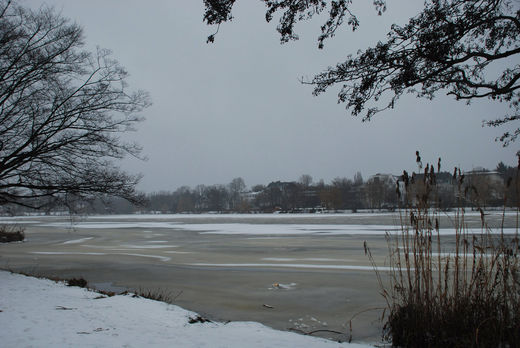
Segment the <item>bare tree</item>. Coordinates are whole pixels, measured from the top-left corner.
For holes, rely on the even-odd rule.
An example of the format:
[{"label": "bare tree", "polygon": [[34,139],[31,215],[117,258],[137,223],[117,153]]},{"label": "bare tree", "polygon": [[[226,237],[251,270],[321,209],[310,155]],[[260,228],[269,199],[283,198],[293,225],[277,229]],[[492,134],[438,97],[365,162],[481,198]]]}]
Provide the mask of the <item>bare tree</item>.
[{"label": "bare tree", "polygon": [[363,179],[361,172],[356,172],[354,176],[353,182],[355,186],[359,186],[363,185],[364,182]]},{"label": "bare tree", "polygon": [[367,206],[371,209],[381,209],[385,207],[394,207],[396,202],[395,191],[395,183],[393,180],[391,175],[383,174],[377,174],[366,182],[364,189],[365,189],[366,200]]},{"label": "bare tree", "polygon": [[140,148],[137,144],[121,141],[120,134],[130,130],[142,118],[137,114],[150,104],[148,94],[142,91],[130,92],[126,83],[127,73],[110,55],[109,51],[99,48],[95,53],[85,52],[82,28],[58,14],[51,8],[45,6],[35,11],[22,7],[8,0],[0,0],[0,204],[12,203],[39,208],[40,198],[71,196],[89,198],[99,195],[115,195],[137,203],[141,198],[134,188],[140,177],[126,174],[113,163],[127,155],[139,156]]},{"label": "bare tree", "polygon": [[229,201],[230,209],[234,210],[238,209],[241,205],[242,201],[241,197],[241,193],[243,193],[246,188],[246,186],[244,180],[240,177],[236,177],[238,178],[235,178],[230,182],[228,186],[229,190]]},{"label": "bare tree", "polygon": [[[344,103],[354,116],[361,115],[364,121],[370,120],[376,113],[394,107],[403,93],[413,93],[419,97],[432,98],[442,90],[460,100],[469,101],[487,98],[508,104],[510,111],[507,115],[490,115],[491,120],[483,122],[490,127],[510,126],[512,121],[520,121],[520,65],[517,60],[520,53],[520,8],[517,0],[426,0],[422,11],[404,26],[393,25],[386,38],[372,47],[358,53],[317,75],[311,80],[301,82],[315,85],[314,94],[318,95],[332,87],[339,87],[338,102]],[[358,19],[350,10],[352,0],[262,0],[267,7],[266,18],[269,22],[277,11],[281,13],[278,29],[283,43],[298,38],[294,31],[295,24],[328,10],[328,18],[321,28],[322,32],[318,39],[318,45],[322,49],[324,40],[333,36],[338,28],[345,23],[354,30],[359,24]],[[207,24],[218,25],[232,19],[231,12],[235,0],[205,0],[206,10],[204,17]],[[506,146],[515,140],[520,134],[520,128],[506,130],[498,139]],[[386,0],[373,0],[379,15],[386,10]]]},{"label": "bare tree", "polygon": [[307,188],[312,184],[313,180],[312,176],[308,174],[304,174],[302,175],[301,175],[298,181],[305,189]]}]

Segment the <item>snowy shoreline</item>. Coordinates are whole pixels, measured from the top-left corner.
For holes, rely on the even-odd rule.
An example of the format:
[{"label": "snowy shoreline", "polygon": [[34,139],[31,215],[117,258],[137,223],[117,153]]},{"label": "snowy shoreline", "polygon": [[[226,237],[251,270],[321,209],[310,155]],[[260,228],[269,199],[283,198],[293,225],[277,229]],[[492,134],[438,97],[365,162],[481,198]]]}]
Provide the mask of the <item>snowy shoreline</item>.
[{"label": "snowy shoreline", "polygon": [[3,347],[41,346],[98,347],[104,346],[123,347],[140,347],[144,346],[157,347],[261,347],[334,347],[367,348],[373,346],[361,344],[338,343],[324,339],[288,332],[275,330],[255,322],[205,323],[190,324],[188,319],[197,317],[196,313],[184,309],[178,306],[128,295],[119,295],[108,297],[87,289],[67,286],[63,283],[0,271],[0,339]]}]

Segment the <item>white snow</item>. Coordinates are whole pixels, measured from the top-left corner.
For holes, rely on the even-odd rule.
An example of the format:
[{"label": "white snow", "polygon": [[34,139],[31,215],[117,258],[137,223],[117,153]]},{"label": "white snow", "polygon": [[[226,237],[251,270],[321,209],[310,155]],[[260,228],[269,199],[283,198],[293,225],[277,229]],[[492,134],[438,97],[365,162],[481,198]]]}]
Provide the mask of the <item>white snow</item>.
[{"label": "white snow", "polygon": [[[40,226],[49,227],[61,228],[66,229],[74,228],[93,229],[117,229],[140,228],[173,228],[180,224],[177,222],[168,222],[158,221],[146,222],[142,221],[120,222],[112,222],[108,221],[104,222],[89,222],[82,221],[78,222],[75,222],[71,224],[71,222],[63,222],[41,223]],[[89,217],[90,220],[94,217]]]},{"label": "white snow", "polygon": [[[55,251],[35,251],[29,253],[33,254],[46,255],[83,255],[100,256],[104,256],[108,255],[107,253],[91,252],[71,252],[65,251],[67,252]],[[171,260],[171,258],[157,255],[138,254],[134,253],[112,253],[109,255],[114,255],[131,256],[147,258],[157,259],[161,261],[166,262]],[[112,250],[117,250],[116,248]]]},{"label": "white snow", "polygon": [[[331,269],[354,270],[373,271],[375,267],[371,266],[349,265],[339,265],[325,264],[321,265],[315,264],[300,264],[278,263],[225,263],[221,264],[209,263],[189,263],[188,266],[218,267],[222,267],[231,268],[235,267],[240,268],[258,267],[281,268],[297,268],[320,269]],[[393,269],[391,267],[379,266],[376,268],[380,271],[390,271]]]},{"label": "white snow", "polygon": [[71,240],[61,243],[64,244],[77,244],[82,243],[88,240],[93,239],[93,237],[87,237],[79,239]]},{"label": "white snow", "polygon": [[171,260],[171,258],[169,257],[165,257],[157,255],[138,254],[134,253],[117,253],[117,255],[136,256],[136,257],[151,258],[158,259],[161,261],[166,262]]},{"label": "white snow", "polygon": [[263,261],[279,261],[283,262],[298,261],[308,261],[329,262],[335,262],[339,261],[344,262],[349,262],[353,260],[347,259],[326,258],[297,258],[277,257],[265,257],[267,258],[262,258]]},{"label": "white snow", "polygon": [[311,234],[330,235],[372,234],[384,235],[386,231],[395,230],[396,226],[374,225],[357,225],[335,224],[269,224],[223,223],[221,224],[185,224],[175,227],[180,229],[198,232],[202,234],[257,235],[307,235]]},{"label": "white snow", "polygon": [[[393,225],[373,225],[351,224],[278,224],[246,223],[204,223],[200,224],[176,222],[152,221],[146,222],[133,221],[125,223],[103,222],[78,222],[72,226],[77,229],[109,229],[132,228],[158,228],[174,230],[181,230],[197,232],[201,234],[215,234],[230,235],[281,236],[312,235],[373,235],[400,234],[402,231],[401,227]],[[60,228],[70,228],[71,225],[64,222],[56,222],[54,223],[45,223],[41,226]],[[499,229],[492,229],[488,232],[493,233],[515,234],[517,232],[516,228],[504,228],[503,230]],[[456,231],[454,228],[439,229],[439,235],[455,235]],[[484,232],[481,228],[473,229],[468,228],[465,232],[468,234],[479,234]]]},{"label": "white snow", "polygon": [[[363,218],[387,216],[392,216],[399,220],[399,211],[393,212],[376,212],[341,213],[327,214],[128,214],[79,216],[68,222],[68,224],[75,223],[82,218],[90,220],[107,221],[123,221],[123,222],[144,220],[163,221],[183,219],[196,220],[205,220],[209,219],[216,220],[222,219],[229,220],[241,220],[245,219],[266,220],[271,220],[275,219],[280,221],[291,220],[295,218],[319,218],[323,220],[340,218],[344,217],[355,218]],[[1,216],[0,218],[4,224],[11,223],[41,223],[46,222],[50,219],[61,218],[67,218],[69,215],[59,216],[46,216],[34,214],[33,215],[9,217],[7,216]],[[480,217],[480,211],[471,211],[468,207],[463,215],[467,217]],[[503,211],[486,211],[484,215],[499,217],[503,215]],[[441,214],[452,218],[456,216],[458,212],[448,212]],[[504,216],[517,216],[517,211],[506,211]]]},{"label": "white snow", "polygon": [[55,251],[51,252],[45,251],[36,251],[34,252],[30,252],[31,254],[48,255],[95,255],[102,256],[107,255],[106,253],[92,252],[61,252]]},{"label": "white snow", "polygon": [[135,249],[155,249],[172,248],[176,248],[179,246],[175,245],[132,245],[124,244],[120,246],[124,248]]},{"label": "white snow", "polygon": [[132,221],[123,223],[109,222],[77,222],[72,225],[66,222],[43,223],[41,226],[58,228],[71,228],[71,226],[77,229],[113,229],[136,228],[156,228],[182,230],[197,232],[204,234],[233,234],[256,235],[295,235],[318,234],[334,235],[353,234],[371,234],[384,235],[387,231],[398,230],[397,226],[375,225],[358,225],[336,224],[262,224],[240,223],[205,223],[201,224],[174,222],[156,221],[141,222],[139,221]]},{"label": "white snow", "polygon": [[[194,220],[198,219],[202,220],[213,219],[241,219],[248,218],[273,220],[272,219],[284,220],[296,218],[314,218],[318,217],[323,219],[332,218],[330,219],[345,217],[365,217],[394,216],[399,218],[399,210],[393,212],[382,212],[378,211],[370,212],[346,213],[320,214],[307,213],[305,214],[272,214],[268,213],[262,214],[203,214],[130,214],[89,216],[89,219],[108,220],[115,220],[117,219],[125,221],[132,220],[167,220],[180,218]],[[464,216],[473,216],[480,217],[480,211],[471,211],[468,207],[464,213]],[[499,211],[486,211],[486,215],[502,216],[503,212]],[[506,211],[505,216],[515,216],[517,211]],[[456,215],[456,212],[445,212],[444,215],[452,217]],[[35,216],[24,218],[35,218]],[[15,217],[19,219],[24,217]]]},{"label": "white snow", "polygon": [[[193,231],[202,234],[244,235],[347,235],[382,235],[389,234],[393,235],[402,233],[401,227],[388,225],[330,224],[265,224],[224,223],[220,224],[179,224],[174,229],[179,229]],[[489,233],[496,233],[513,234],[517,233],[517,228],[504,228],[503,230],[497,229],[491,229]],[[453,228],[445,228],[439,230],[439,235],[455,235],[457,231]],[[468,229],[464,232],[468,234],[479,234],[484,232],[480,229]],[[409,233],[413,233],[412,229]]]},{"label": "white snow", "polygon": [[0,341],[3,348],[32,346],[39,347],[231,347],[274,347],[278,348],[291,347],[334,347],[367,348],[372,346],[360,344],[337,343],[323,339],[275,330],[254,322],[208,323],[188,324],[189,317],[195,318],[198,314],[183,309],[177,306],[127,295],[107,297],[85,289],[70,287],[49,280],[41,279],[0,271]]},{"label": "white snow", "polygon": [[[375,213],[349,213],[327,214],[314,214],[310,213],[306,214],[239,214],[192,214],[136,214],[104,215],[100,215],[89,217],[95,219],[104,220],[107,216],[109,220],[119,219],[125,221],[130,219],[143,220],[153,219],[151,220],[161,219],[165,220],[181,218],[190,219],[198,219],[202,220],[223,218],[228,219],[242,219],[246,218],[265,219],[277,219],[282,220],[291,219],[295,217],[309,218],[322,217],[331,217],[331,218],[344,216],[353,217],[387,216],[392,216],[397,214],[393,213],[373,212]],[[468,216],[470,213],[466,213]]]}]

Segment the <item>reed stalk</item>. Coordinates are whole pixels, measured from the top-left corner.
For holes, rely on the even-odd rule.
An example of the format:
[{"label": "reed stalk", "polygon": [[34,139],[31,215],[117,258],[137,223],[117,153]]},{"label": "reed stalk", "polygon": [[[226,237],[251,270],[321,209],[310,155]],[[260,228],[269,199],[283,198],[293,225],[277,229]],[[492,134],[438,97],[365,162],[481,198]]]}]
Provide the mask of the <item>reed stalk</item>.
[{"label": "reed stalk", "polygon": [[[501,229],[492,229],[487,226],[484,210],[477,206],[481,219],[480,230],[476,232],[468,228],[465,222],[465,201],[468,191],[476,188],[464,186],[464,175],[456,169],[452,180],[457,180],[459,203],[451,219],[452,227],[455,231],[454,238],[442,235],[439,221],[443,212],[438,201],[435,170],[433,166],[427,165],[422,175],[409,175],[404,171],[402,178],[404,185],[403,207],[400,211],[401,233],[394,235],[387,234],[390,267],[389,284],[386,288],[376,268],[379,283],[388,306],[383,332],[383,337],[395,347],[520,347],[520,268],[518,227],[515,235],[504,235],[504,208]],[[370,250],[366,247],[367,253],[371,259]]]}]

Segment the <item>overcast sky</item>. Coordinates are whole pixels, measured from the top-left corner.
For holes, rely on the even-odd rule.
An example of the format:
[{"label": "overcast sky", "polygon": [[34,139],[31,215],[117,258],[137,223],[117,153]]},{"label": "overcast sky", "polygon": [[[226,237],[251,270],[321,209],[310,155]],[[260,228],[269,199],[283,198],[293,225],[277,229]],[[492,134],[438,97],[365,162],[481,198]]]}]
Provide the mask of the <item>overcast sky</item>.
[{"label": "overcast sky", "polygon": [[131,136],[143,146],[147,161],[127,160],[121,165],[128,171],[145,175],[139,187],[143,191],[173,190],[181,186],[226,184],[236,177],[242,177],[248,186],[279,180],[297,180],[304,173],[327,182],[336,177],[352,177],[359,170],[365,179],[378,172],[398,174],[415,169],[415,151],[420,150],[424,161],[435,162],[441,156],[444,170],[451,171],[456,165],[467,171],[479,166],[494,169],[499,161],[515,166],[519,142],[505,149],[493,139],[507,130],[482,127],[482,121],[506,113],[506,106],[486,100],[467,105],[442,95],[431,101],[408,96],[401,98],[395,109],[379,114],[370,122],[363,123],[336,103],[336,88],[318,97],[311,96],[312,87],[301,85],[298,79],[311,76],[382,39],[392,23],[403,24],[420,10],[423,2],[415,0],[389,1],[388,10],[381,18],[376,15],[370,1],[356,0],[354,10],[359,16],[362,26],[353,34],[347,26],[320,51],[316,46],[323,17],[297,27],[301,40],[281,45],[275,23],[265,23],[265,9],[261,1],[249,0],[236,1],[233,22],[222,25],[214,44],[206,44],[206,37],[216,30],[202,23],[204,9],[202,0],[88,0],[20,0],[34,9],[46,2],[83,27],[89,49],[99,47],[112,49],[114,57],[130,72],[130,87],[147,90],[151,94],[153,105],[144,112],[146,119]]}]

